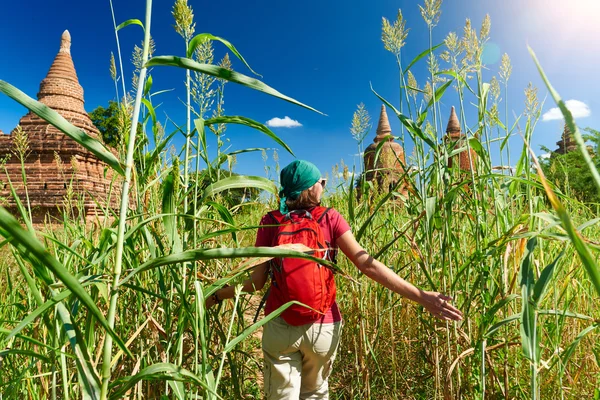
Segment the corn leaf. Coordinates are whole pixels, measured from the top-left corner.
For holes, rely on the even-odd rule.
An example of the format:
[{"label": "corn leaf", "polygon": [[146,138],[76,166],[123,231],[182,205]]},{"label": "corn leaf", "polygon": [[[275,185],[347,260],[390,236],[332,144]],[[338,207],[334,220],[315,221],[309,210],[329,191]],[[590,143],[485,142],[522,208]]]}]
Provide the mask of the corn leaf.
[{"label": "corn leaf", "polygon": [[201,260],[224,259],[254,257],[277,257],[300,258],[316,261],[322,265],[329,267],[336,272],[349,279],[354,280],[335,264],[327,260],[318,258],[312,256],[314,250],[306,248],[306,251],[298,251],[280,246],[278,247],[261,247],[227,248],[203,249],[190,250],[179,253],[156,258],[148,261],[132,271],[132,272],[120,281],[120,285],[124,284],[138,273],[166,265],[170,265]]},{"label": "corn leaf", "polygon": [[151,59],[146,63],[146,67],[161,66],[173,66],[191,70],[209,75],[245,86],[300,106],[323,115],[325,115],[319,111],[292,98],[287,96],[258,80],[236,72],[210,64],[202,64],[187,58],[182,58],[174,56],[158,56]]},{"label": "corn leaf", "polygon": [[276,185],[270,180],[265,178],[252,176],[237,175],[222,179],[210,185],[204,190],[203,199],[214,195],[225,190],[244,188],[254,188],[261,189],[276,195],[278,192]]},{"label": "corn leaf", "polygon": [[289,146],[284,142],[273,132],[265,125],[246,117],[240,116],[220,116],[204,120],[206,126],[216,124],[237,124],[246,126],[260,131],[264,133],[284,148],[288,152],[295,157],[295,155]]},{"label": "corn leaf", "polygon": [[408,65],[403,71],[403,74],[406,74],[414,64],[437,49],[443,45],[444,45],[444,43],[440,43],[438,44],[425,50],[416,56]]},{"label": "corn leaf", "polygon": [[520,330],[522,348],[525,356],[532,361],[537,361],[537,347],[538,343],[535,322],[535,309],[530,302],[530,297],[533,289],[534,279],[532,266],[533,262],[533,252],[537,244],[537,238],[533,237],[527,243],[527,248],[521,264],[520,278],[522,306]]},{"label": "corn leaf", "polygon": [[120,24],[116,27],[116,31],[118,31],[130,25],[137,25],[144,29],[143,23],[138,19],[129,19]]},{"label": "corn leaf", "polygon": [[235,56],[243,62],[250,71],[256,75],[261,76],[261,75],[255,72],[246,61],[239,51],[228,41],[220,37],[215,36],[209,33],[203,33],[195,36],[190,42],[188,48],[187,54],[187,58],[191,59],[197,47],[207,40],[218,41],[225,45]]},{"label": "corn leaf", "polygon": [[559,260],[564,254],[564,250],[559,253],[559,254],[554,260],[554,261],[545,267],[542,271],[539,277],[534,286],[532,296],[532,301],[535,307],[537,308],[543,299],[549,283],[552,278],[557,264]]},{"label": "corn leaf", "polygon": [[485,336],[486,337],[490,337],[502,327],[510,323],[518,320],[521,319],[521,314],[515,314],[504,319],[493,325],[486,331]]}]

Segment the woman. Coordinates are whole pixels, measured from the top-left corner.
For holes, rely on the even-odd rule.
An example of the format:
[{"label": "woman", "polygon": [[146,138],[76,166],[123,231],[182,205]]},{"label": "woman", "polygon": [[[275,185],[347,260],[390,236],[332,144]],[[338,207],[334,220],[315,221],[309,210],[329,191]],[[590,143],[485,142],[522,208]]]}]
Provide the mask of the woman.
[{"label": "woman", "polygon": [[[342,320],[337,303],[333,303],[316,321],[302,325],[290,324],[281,316],[269,321],[264,327],[262,343],[265,364],[264,369],[265,399],[328,399],[328,379],[340,339]],[[369,255],[355,239],[348,224],[336,210],[330,208],[318,222],[325,241],[335,251],[339,248],[362,273],[392,291],[420,304],[432,314],[443,320],[462,320],[462,313],[449,302],[451,298],[439,293],[420,290],[397,275],[383,264]],[[311,211],[322,210],[319,206],[325,183],[317,167],[308,161],[296,160],[281,170],[280,214],[286,216],[290,211],[301,210]],[[263,288],[269,275],[270,263],[264,263],[257,266],[243,287],[243,291],[252,292]],[[272,246],[276,230],[273,214],[269,213],[262,218],[261,225],[271,225],[258,229],[256,246]],[[226,287],[219,290],[206,301],[207,308],[234,295],[234,287]],[[280,303],[275,303],[274,294],[270,292],[264,314],[274,311]]]}]

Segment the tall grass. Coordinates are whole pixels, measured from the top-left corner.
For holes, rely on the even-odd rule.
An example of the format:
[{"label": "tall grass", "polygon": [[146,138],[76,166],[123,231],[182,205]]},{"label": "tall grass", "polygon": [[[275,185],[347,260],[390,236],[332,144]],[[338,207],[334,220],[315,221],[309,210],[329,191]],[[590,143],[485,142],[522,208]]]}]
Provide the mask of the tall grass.
[{"label": "tall grass", "polygon": [[[256,225],[265,211],[275,206],[270,200],[233,202],[232,190],[251,187],[277,194],[275,183],[262,177],[219,176],[224,163],[254,148],[230,153],[220,150],[213,160],[207,150],[206,130],[212,128],[218,139],[225,124],[241,124],[257,129],[291,154],[292,150],[265,125],[245,117],[211,114],[211,89],[228,81],[313,109],[246,75],[212,63],[212,44],[223,46],[247,66],[246,60],[230,42],[205,32],[193,37],[193,12],[178,0],[179,29],[185,42],[185,55],[149,57],[152,2],[148,1],[145,21],[129,20],[115,27],[115,33],[131,25],[143,25],[145,36],[135,102],[125,96],[120,100],[129,120],[117,157],[51,110],[0,80],[0,91],[15,99],[92,151],[116,172],[114,185],[120,185],[121,210],[112,210],[105,203],[99,223],[86,223],[66,209],[61,225],[34,226],[30,201],[17,197],[16,218],[0,207],[0,284],[7,289],[0,293],[0,392],[6,398],[159,398],[260,398],[260,327],[276,314],[252,323],[259,297],[240,293],[214,310],[205,310],[203,300],[225,284],[238,285],[255,266],[272,256],[310,256],[289,250],[253,248]],[[481,51],[491,30],[487,17],[479,33],[467,22],[462,38],[450,33],[442,46],[432,44],[409,63],[401,62],[401,43],[406,39],[401,22],[384,24],[384,43],[397,58],[400,93],[399,107],[375,93],[398,119],[417,152],[400,184],[389,193],[379,193],[376,187],[336,182],[324,202],[344,212],[364,247],[403,277],[420,286],[451,293],[467,318],[459,325],[438,322],[419,308],[364,278],[341,256],[339,270],[353,279],[339,279],[338,299],[346,321],[344,337],[331,381],[332,398],[592,398],[600,376],[600,349],[597,344],[599,286],[597,217],[591,209],[559,191],[544,178],[529,147],[541,106],[530,89],[521,155],[514,174],[492,169],[492,154],[499,152],[510,164],[509,137],[518,138],[520,120],[500,116],[499,84],[482,80]],[[163,128],[156,122],[149,67],[184,67],[186,79],[186,128]],[[444,140],[441,100],[452,85],[458,93],[457,109],[466,138],[457,145]],[[572,117],[539,67],[552,95],[561,108],[582,152],[586,149]],[[421,11],[430,34],[439,19],[440,2],[427,1]],[[427,60],[430,89],[420,90],[409,72]],[[468,171],[448,167],[448,160],[465,154],[475,169]],[[369,120],[363,109],[354,126],[359,147]],[[185,147],[173,155],[165,150],[175,135],[184,135]],[[506,99],[511,66],[505,56],[500,73]],[[26,138],[22,138],[22,160],[26,160]],[[465,111],[471,102],[477,105],[475,114]],[[409,196],[395,191],[406,184]],[[144,126],[138,136],[138,120]]]}]

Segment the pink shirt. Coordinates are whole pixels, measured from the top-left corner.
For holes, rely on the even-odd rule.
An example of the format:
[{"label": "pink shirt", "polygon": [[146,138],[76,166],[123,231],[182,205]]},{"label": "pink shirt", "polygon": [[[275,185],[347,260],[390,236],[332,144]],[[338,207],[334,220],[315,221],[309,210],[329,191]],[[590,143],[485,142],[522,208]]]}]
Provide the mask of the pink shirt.
[{"label": "pink shirt", "polygon": [[[339,237],[350,230],[350,226],[336,209],[331,208],[321,220],[319,224],[323,233],[324,238],[329,247],[333,249],[333,256],[336,257],[338,247],[336,242]],[[273,242],[273,237],[276,231],[274,227],[260,227],[257,232],[257,236],[255,246],[259,247],[271,247]],[[316,322],[325,323],[332,323],[341,321],[342,318],[336,301],[332,306],[326,314]],[[260,220],[260,225],[272,225],[275,223],[270,216],[266,215]],[[270,310],[265,310],[265,314],[269,314]]]}]

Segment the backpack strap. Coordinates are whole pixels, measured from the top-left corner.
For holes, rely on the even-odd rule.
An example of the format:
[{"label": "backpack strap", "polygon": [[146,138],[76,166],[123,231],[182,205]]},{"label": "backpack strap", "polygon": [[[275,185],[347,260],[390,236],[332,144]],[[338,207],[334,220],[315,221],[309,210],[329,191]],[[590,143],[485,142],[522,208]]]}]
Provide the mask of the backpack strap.
[{"label": "backpack strap", "polygon": [[331,209],[331,207],[323,208],[325,207],[321,207],[319,208],[324,209],[321,215],[317,217],[317,223],[320,223],[325,216]]},{"label": "backpack strap", "polygon": [[277,224],[281,224],[283,220],[284,216],[282,215],[280,211],[276,210],[274,211],[268,212],[267,215]]}]

